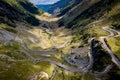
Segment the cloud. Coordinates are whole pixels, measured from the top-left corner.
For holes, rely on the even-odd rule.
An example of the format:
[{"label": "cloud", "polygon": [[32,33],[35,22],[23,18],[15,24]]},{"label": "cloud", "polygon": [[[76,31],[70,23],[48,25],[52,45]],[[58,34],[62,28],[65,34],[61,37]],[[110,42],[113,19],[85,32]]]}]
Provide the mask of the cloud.
[{"label": "cloud", "polygon": [[52,4],[60,0],[28,0],[31,2],[35,4]]}]

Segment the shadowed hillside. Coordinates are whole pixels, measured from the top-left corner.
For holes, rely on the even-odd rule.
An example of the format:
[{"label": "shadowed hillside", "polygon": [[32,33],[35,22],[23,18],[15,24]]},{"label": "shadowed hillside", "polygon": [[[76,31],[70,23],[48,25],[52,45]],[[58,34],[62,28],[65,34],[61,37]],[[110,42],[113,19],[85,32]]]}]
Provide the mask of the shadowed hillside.
[{"label": "shadowed hillside", "polygon": [[[10,0],[1,0],[0,3],[1,4],[0,7],[0,16],[1,14],[0,18],[1,20],[0,21],[1,21],[10,25],[15,26],[17,20],[17,22],[25,22],[31,25],[37,26],[38,24],[39,26],[39,20],[37,20],[34,16],[34,14],[40,14],[42,11],[41,10],[36,8],[37,7],[32,6],[34,5],[28,2],[27,1],[27,0],[22,1],[20,0],[14,0],[16,1]],[[32,18],[32,22],[31,20]]]}]

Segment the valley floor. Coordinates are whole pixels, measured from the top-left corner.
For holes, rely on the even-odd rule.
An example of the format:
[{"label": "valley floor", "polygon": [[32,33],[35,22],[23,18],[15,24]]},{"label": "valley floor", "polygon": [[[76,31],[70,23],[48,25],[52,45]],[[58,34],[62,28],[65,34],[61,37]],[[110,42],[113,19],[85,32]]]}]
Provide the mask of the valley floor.
[{"label": "valley floor", "polygon": [[[112,39],[116,38],[120,36],[120,32],[111,28],[107,27],[104,27],[100,29],[103,31],[108,32],[108,35],[98,37],[90,38],[89,43],[83,45],[82,41],[76,42],[74,41],[74,37],[78,37],[75,34],[74,36],[72,31],[63,27],[59,28],[58,29],[57,23],[53,22],[59,19],[57,18],[53,18],[49,15],[45,13],[41,16],[35,16],[44,22],[39,26],[32,29],[26,29],[19,27],[15,29],[14,28],[6,27],[8,25],[2,24],[0,26],[2,26],[0,30],[0,79],[3,80],[17,80],[15,79],[22,80],[37,80],[41,79],[50,80],[77,80],[81,79],[84,80],[88,80],[90,76],[92,80],[97,79],[101,79],[101,80],[107,77],[108,76],[102,77],[100,76],[108,75],[108,73],[114,68],[115,64],[119,70],[120,64],[119,57],[115,55],[112,49],[112,46],[109,40],[112,38]],[[97,57],[103,59],[101,56],[103,56],[105,57],[103,61],[98,62],[99,65],[96,65],[96,61],[100,61],[95,57]],[[103,64],[101,69],[101,62]],[[42,27],[44,26],[48,27],[46,28]],[[97,56],[100,55],[100,56],[100,57]],[[11,77],[11,79],[8,78]],[[100,54],[101,51],[101,55]]]}]

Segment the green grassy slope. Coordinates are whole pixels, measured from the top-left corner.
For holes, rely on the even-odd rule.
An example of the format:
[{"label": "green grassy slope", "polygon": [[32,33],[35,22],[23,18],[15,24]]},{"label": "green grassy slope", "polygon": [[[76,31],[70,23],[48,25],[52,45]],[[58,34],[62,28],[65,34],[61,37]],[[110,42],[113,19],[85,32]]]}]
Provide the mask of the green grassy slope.
[{"label": "green grassy slope", "polygon": [[[0,42],[0,80],[30,80],[39,75],[42,71],[47,73],[50,79],[49,80],[95,80],[94,76],[91,74],[87,73],[81,74],[83,73],[72,73],[62,68],[56,66],[48,62],[33,63],[32,61],[21,52],[18,50],[25,50],[19,42],[12,40],[9,41],[12,43],[8,43],[4,44],[1,39]],[[77,17],[73,16],[72,17],[71,21],[67,24],[66,23],[66,28],[72,29],[74,37],[72,41],[74,42],[78,42],[78,44],[81,40],[80,47],[81,45],[89,47],[89,42],[92,37],[95,37],[95,39],[99,40],[99,37],[108,35],[108,33],[103,30],[102,31],[102,27],[107,26],[112,26],[112,24],[115,29],[120,29],[120,17],[119,19],[120,11],[120,1],[116,0],[102,0],[92,5],[83,11],[78,15],[76,16]],[[35,36],[33,38],[32,34],[28,33],[26,29],[24,32],[24,28],[20,30],[19,28],[18,32],[15,28],[9,27],[12,26],[16,27],[15,23],[21,26],[20,23],[25,23],[23,24],[26,28],[25,24],[31,24],[32,26],[39,25],[39,20],[38,20],[34,17],[37,13],[38,14],[42,13],[41,10],[37,9],[34,5],[30,3],[26,0],[1,0],[0,3],[0,38],[1,38],[5,37],[2,31],[6,30],[7,31],[12,33],[12,35],[15,34],[19,36],[17,37],[22,37],[26,42],[32,44],[32,42],[28,42],[30,41],[26,39],[30,37],[37,40]],[[97,55],[95,59],[96,62],[94,67],[92,69],[100,71],[104,68],[110,63],[110,58],[106,53],[100,46],[101,44],[96,41],[97,45],[95,45],[95,52]],[[119,41],[120,43],[120,38],[118,37],[119,38],[109,39],[107,41],[108,45],[110,46],[113,52],[117,55],[119,59],[120,46]],[[115,69],[113,73],[117,74],[119,77],[120,71],[116,69]],[[71,6],[74,2],[73,3],[67,6],[64,10],[65,10],[69,7],[74,7],[76,6]],[[35,57],[40,58],[38,57],[46,58],[46,57],[35,55],[33,54]],[[76,15],[75,14],[73,8],[73,13],[69,15]],[[33,53],[30,51],[26,50],[27,51],[31,54]],[[54,52],[59,54],[59,52],[58,51]],[[40,77],[36,80],[41,80]],[[112,75],[114,76],[110,75],[114,78],[116,76]],[[80,11],[79,7],[78,10],[75,11]],[[38,37],[39,35],[39,29],[38,31]],[[43,80],[47,80],[49,79],[41,79]],[[56,55],[54,55],[58,57],[60,56]],[[50,57],[54,59],[56,58],[52,57]],[[119,73],[114,73],[117,71]],[[23,60],[24,61],[19,61],[19,60]],[[96,1],[98,0],[94,0],[92,1]],[[37,41],[36,44],[38,43]],[[101,66],[102,63],[102,68]],[[53,79],[52,77],[53,74]]]},{"label": "green grassy slope", "polygon": [[[86,42],[86,40],[88,41],[90,37],[98,37],[103,35],[107,35],[107,33],[102,30],[102,27],[107,26],[113,26],[115,28],[119,29],[120,23],[120,12],[119,8],[120,10],[119,4],[120,6],[120,1],[116,0],[112,1],[114,0],[107,0],[103,1],[101,0],[91,6],[87,9],[81,12],[80,14],[73,18],[72,19],[74,20],[72,20],[66,24],[66,21],[63,20],[65,19],[61,19],[60,25],[63,25],[65,22],[66,26],[66,28],[73,29],[73,32],[77,35],[78,41],[82,39],[82,40]],[[75,12],[74,14],[70,14],[71,16],[70,15],[68,19],[72,16],[73,17],[73,15],[77,14]],[[78,12],[82,10],[80,9],[78,9]],[[74,8],[73,11],[74,13]],[[66,13],[68,14],[70,13]],[[70,20],[66,20],[68,21]]]},{"label": "green grassy slope", "polygon": [[61,9],[60,15],[59,13],[57,16],[63,16],[65,14],[71,9],[82,1],[83,0],[71,0],[69,3],[62,8]]},{"label": "green grassy slope", "polygon": [[19,22],[28,23],[28,24],[36,26],[39,25],[39,20],[35,18],[35,16],[33,15],[37,14],[41,14],[42,12],[42,10],[36,8],[32,3],[28,2],[28,0],[21,0],[23,1],[19,0],[1,0],[0,3],[0,9],[1,7],[0,12],[0,20],[1,18],[0,22],[2,23],[3,22],[15,27],[18,21]]},{"label": "green grassy slope", "polygon": [[[73,39],[74,42],[82,42],[81,46],[89,45],[90,40],[91,38],[95,38],[95,40],[99,40],[100,42],[100,36],[105,36],[110,35],[101,28],[104,27],[110,27],[120,31],[120,1],[118,0],[99,0],[99,1],[94,4],[93,4],[87,8],[88,9],[83,10],[86,5],[82,5],[82,7],[76,8],[74,8],[79,6],[77,5],[74,7],[68,12],[63,17],[58,23],[60,23],[60,26],[65,26],[67,28],[71,29],[73,31],[73,35],[76,35]],[[108,60],[105,56],[105,55],[107,52],[102,48],[96,48],[98,49],[94,49],[98,52],[95,52],[95,63],[93,69],[98,69],[104,67],[100,64],[109,62],[110,58],[108,54]],[[109,47],[110,47],[114,54],[120,61],[120,38],[118,37],[116,38],[108,38],[106,41]],[[110,80],[114,79],[115,80],[120,77],[120,70],[118,68],[114,68],[110,71],[114,73],[111,74],[110,72]],[[95,0],[92,2],[96,1],[98,0]],[[77,13],[82,12],[79,14]],[[78,16],[73,16],[76,15]],[[101,51],[98,50],[103,50]],[[85,0],[87,1],[89,0]],[[71,10],[71,14],[70,12]],[[97,44],[99,44],[98,42]],[[100,45],[102,45],[101,43]],[[112,75],[114,76],[111,76]]]},{"label": "green grassy slope", "polygon": [[101,1],[103,0],[100,1],[97,3],[93,5],[86,10],[84,11],[79,15],[72,21],[68,24],[68,27],[71,27],[72,25],[83,26],[81,25],[86,25],[96,20],[98,20],[102,18],[102,19],[106,19],[107,20],[108,18],[108,21],[112,21],[111,20],[115,22],[118,22],[119,24],[118,20],[119,22],[119,18],[120,10],[119,12],[120,6],[119,8],[120,1],[114,0],[115,1],[111,0]]}]

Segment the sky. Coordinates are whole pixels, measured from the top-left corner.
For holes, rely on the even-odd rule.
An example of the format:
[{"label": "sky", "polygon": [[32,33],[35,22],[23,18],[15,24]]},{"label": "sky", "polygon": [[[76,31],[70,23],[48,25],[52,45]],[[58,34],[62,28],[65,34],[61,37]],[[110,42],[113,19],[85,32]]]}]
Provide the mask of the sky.
[{"label": "sky", "polygon": [[58,1],[60,0],[28,0],[31,2],[35,4],[45,4],[43,5],[48,4],[52,4],[57,2]]}]

